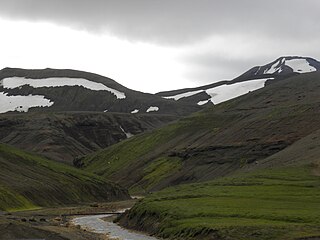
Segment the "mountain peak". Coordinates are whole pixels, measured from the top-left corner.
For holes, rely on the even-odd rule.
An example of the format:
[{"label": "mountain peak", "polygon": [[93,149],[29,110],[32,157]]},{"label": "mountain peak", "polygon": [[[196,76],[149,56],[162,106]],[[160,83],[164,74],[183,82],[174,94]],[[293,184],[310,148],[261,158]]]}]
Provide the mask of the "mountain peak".
[{"label": "mountain peak", "polygon": [[[266,74],[271,74],[278,73],[278,74],[286,70],[289,72],[291,71],[297,73],[303,73],[317,71],[317,67],[320,67],[315,65],[316,60],[310,58],[300,57],[282,57],[277,60],[269,65],[264,71],[263,73]],[[320,64],[319,62],[316,63]]]},{"label": "mountain peak", "polygon": [[239,77],[237,78],[243,79],[271,77],[280,77],[299,74],[320,71],[320,62],[314,59],[309,57],[295,56],[283,56],[270,63],[262,66],[257,66],[251,69]]}]

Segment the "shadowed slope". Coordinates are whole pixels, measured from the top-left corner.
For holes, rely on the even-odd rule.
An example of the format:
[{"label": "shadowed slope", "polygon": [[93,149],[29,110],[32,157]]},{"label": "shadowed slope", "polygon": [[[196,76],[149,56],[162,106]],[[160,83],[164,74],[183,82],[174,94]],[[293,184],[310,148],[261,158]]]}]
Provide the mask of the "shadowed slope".
[{"label": "shadowed slope", "polygon": [[104,180],[92,174],[85,173],[81,171],[65,165],[52,162],[43,158],[28,153],[6,145],[0,144],[0,209],[9,211],[23,209],[27,209],[39,207],[81,203],[81,202],[108,201],[127,199],[130,198],[126,190],[113,183]]}]

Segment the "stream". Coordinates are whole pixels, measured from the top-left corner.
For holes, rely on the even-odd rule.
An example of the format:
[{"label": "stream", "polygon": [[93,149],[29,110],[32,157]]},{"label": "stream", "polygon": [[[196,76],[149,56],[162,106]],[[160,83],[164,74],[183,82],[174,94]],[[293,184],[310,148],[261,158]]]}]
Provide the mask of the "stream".
[{"label": "stream", "polygon": [[110,239],[129,240],[157,240],[157,238],[146,235],[142,233],[134,232],[123,228],[116,224],[112,222],[101,220],[104,218],[114,216],[111,214],[105,214],[103,215],[91,215],[80,217],[75,218],[71,221],[74,225],[78,225],[82,228],[95,233],[106,234],[107,234]]}]

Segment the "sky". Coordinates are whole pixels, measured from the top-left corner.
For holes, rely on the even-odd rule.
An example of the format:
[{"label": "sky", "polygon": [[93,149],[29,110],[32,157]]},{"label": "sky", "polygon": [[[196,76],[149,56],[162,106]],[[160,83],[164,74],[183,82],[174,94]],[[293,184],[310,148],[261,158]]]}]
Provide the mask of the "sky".
[{"label": "sky", "polygon": [[309,56],[320,60],[320,0],[147,0],[0,0],[0,68],[9,67],[34,68],[64,68],[82,70],[97,73],[112,78],[121,84],[132,89],[152,93],[167,90],[198,86],[236,77],[254,66],[267,64],[281,56]]}]

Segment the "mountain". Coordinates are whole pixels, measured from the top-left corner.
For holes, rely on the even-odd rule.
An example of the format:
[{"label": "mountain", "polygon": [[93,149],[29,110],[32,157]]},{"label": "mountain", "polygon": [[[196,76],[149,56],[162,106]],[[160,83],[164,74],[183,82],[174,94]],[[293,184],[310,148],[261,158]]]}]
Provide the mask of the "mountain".
[{"label": "mountain", "polygon": [[312,58],[293,56],[286,57],[281,57],[274,61],[263,66],[256,66],[233,80],[228,81],[226,80],[199,87],[162,92],[156,94],[166,99],[173,99],[178,102],[183,102],[192,105],[199,105],[197,106],[217,104],[248,93],[249,92],[254,91],[263,87],[268,84],[288,78],[299,74],[317,71],[320,71],[320,62]]},{"label": "mountain", "polygon": [[232,174],[236,171],[244,170],[250,167],[257,168],[263,160],[287,148],[297,141],[318,130],[320,125],[319,99],[320,89],[320,72],[302,74],[276,82],[246,95],[206,109],[160,129],[134,137],[85,158],[83,163],[86,170],[116,181],[134,191],[154,191],[170,186],[185,183],[207,181]]},{"label": "mountain", "polygon": [[0,114],[0,142],[8,144],[26,150],[31,151],[56,161],[71,164],[74,162],[76,165],[78,159],[85,155],[109,146],[143,132],[163,126],[177,119],[175,115],[147,114],[102,113],[96,112],[69,112],[47,113],[31,112],[29,113],[14,113]]},{"label": "mountain", "polygon": [[109,78],[95,74],[86,72],[71,70],[46,69],[38,70],[31,70],[10,68],[6,68],[0,71],[0,113],[12,111],[24,112],[31,111],[53,112],[60,111],[88,111],[129,113],[134,114],[140,113],[159,114],[186,115],[201,109],[199,106],[191,106],[185,103],[179,103],[162,98],[153,94],[149,94],[136,91],[127,88]]},{"label": "mountain", "polygon": [[320,62],[312,58],[308,57],[290,56],[285,57],[281,57],[274,61],[270,63],[263,66],[257,66],[251,69],[237,78],[238,79],[262,78],[267,77],[285,77],[299,74],[303,73],[307,73],[316,71],[320,71]]},{"label": "mountain", "polygon": [[117,185],[92,174],[86,173],[72,167],[50,161],[46,159],[30,153],[22,151],[4,144],[0,144],[0,210],[11,211],[36,208],[41,207],[49,207],[70,204],[77,204],[87,202],[124,200],[129,198],[128,192],[124,189]]},{"label": "mountain", "polygon": [[149,94],[136,91],[127,88],[121,85],[112,79],[91,73],[80,71],[64,69],[65,70],[53,69],[31,70],[11,68],[6,68],[0,71],[0,101],[1,99],[0,113],[12,111],[24,112],[29,111],[43,111],[47,112],[66,111],[83,111],[116,112],[135,114],[140,113],[168,114],[182,116],[201,110],[204,106],[223,102],[261,88],[267,84],[299,74],[308,72],[319,71],[320,67],[320,62],[311,58],[293,56],[282,57],[264,66],[256,66],[233,80],[228,81],[226,80],[195,88],[184,89],[162,92],[155,94]]},{"label": "mountain", "polygon": [[153,235],[166,239],[248,239],[252,240],[285,239],[295,240],[316,239],[320,237],[320,197],[320,161],[320,97],[320,72],[299,74],[270,84],[265,87],[240,97],[205,109],[168,126],[129,139],[90,156],[84,159],[84,170],[96,173],[108,179],[113,179],[133,192],[150,193],[131,209],[116,220],[124,227],[147,232]]}]

